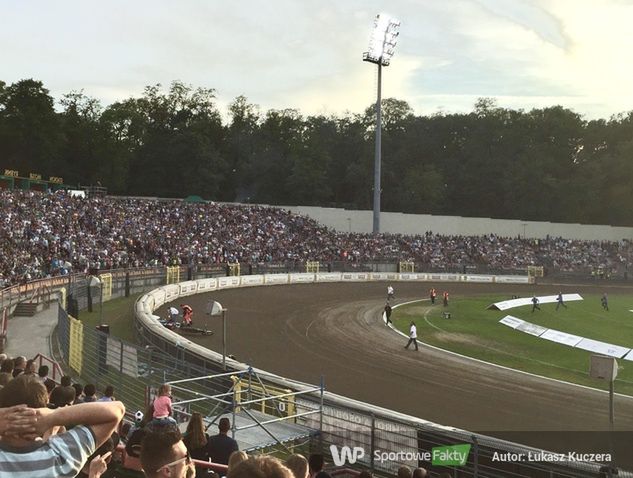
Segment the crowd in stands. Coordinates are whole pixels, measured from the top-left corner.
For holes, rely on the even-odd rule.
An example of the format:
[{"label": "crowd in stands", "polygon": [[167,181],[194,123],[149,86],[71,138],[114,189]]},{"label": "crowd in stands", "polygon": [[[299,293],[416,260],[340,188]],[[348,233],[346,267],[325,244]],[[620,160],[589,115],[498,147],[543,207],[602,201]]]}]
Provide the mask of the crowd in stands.
[{"label": "crowd in stands", "polygon": [[530,264],[564,271],[625,270],[633,258],[632,242],[584,241],[558,238],[530,239],[489,234],[480,236],[450,236],[428,233],[420,235],[337,233],[309,219],[278,208],[141,199],[71,197],[67,192],[44,193],[18,190],[0,190],[0,288],[40,278],[90,270],[189,264],[219,264],[234,262],[250,264],[319,261],[323,263],[342,261],[353,263],[412,260],[424,268],[460,272],[469,267],[483,267],[494,270],[524,269]]},{"label": "crowd in stands", "polygon": [[[36,362],[22,357],[10,358],[0,353],[0,475],[32,478],[59,477],[113,478],[135,476],[153,478],[331,478],[323,454],[311,454],[308,458],[296,453],[286,456],[284,460],[262,454],[250,455],[239,449],[238,442],[230,436],[231,422],[227,416],[219,417],[216,424],[218,433],[211,436],[206,432],[207,427],[200,412],[193,412],[185,428],[175,421],[172,414],[171,389],[168,384],[160,385],[158,395],[144,412],[137,411],[132,423],[124,422],[125,406],[114,397],[114,387],[108,384],[100,395],[93,384],[72,383],[71,376],[62,376],[59,385],[48,377],[49,367],[43,364],[36,371]],[[411,469],[403,465],[397,472],[397,478],[422,478],[430,476],[424,468]],[[358,478],[372,478],[371,472],[361,471]]]}]

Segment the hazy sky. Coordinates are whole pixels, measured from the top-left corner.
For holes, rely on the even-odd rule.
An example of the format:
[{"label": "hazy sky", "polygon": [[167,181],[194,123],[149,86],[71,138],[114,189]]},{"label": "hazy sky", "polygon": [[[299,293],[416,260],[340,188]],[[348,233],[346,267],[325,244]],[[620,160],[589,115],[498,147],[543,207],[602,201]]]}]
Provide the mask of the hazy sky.
[{"label": "hazy sky", "polygon": [[0,0],[0,80],[11,83],[24,78],[40,79],[56,98],[75,89],[100,99],[104,105],[133,96],[140,96],[145,85],[160,83],[166,85],[177,78],[189,84],[217,89],[218,102],[223,107],[241,93],[263,109],[292,107],[306,114],[360,112],[375,100],[376,66],[362,61],[376,13],[385,12],[401,20],[400,38],[392,62],[383,73],[383,96],[407,100],[417,114],[470,111],[478,96],[495,97],[501,106],[524,109],[561,104],[591,119],[633,110],[633,33],[633,0],[391,0],[383,2],[371,0],[180,0],[116,0],[102,1]]}]

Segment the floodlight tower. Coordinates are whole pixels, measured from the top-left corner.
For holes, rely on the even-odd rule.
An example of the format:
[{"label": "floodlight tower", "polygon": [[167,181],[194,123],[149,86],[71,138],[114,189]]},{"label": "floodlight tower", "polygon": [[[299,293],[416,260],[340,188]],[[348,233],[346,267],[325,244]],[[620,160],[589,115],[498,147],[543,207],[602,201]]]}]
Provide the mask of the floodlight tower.
[{"label": "floodlight tower", "polygon": [[400,22],[383,14],[378,14],[375,19],[374,26],[369,44],[369,51],[363,54],[363,60],[377,65],[378,73],[376,111],[375,152],[374,175],[373,216],[373,233],[376,234],[380,232],[381,172],[381,88],[382,66],[388,66],[393,55],[399,33]]}]

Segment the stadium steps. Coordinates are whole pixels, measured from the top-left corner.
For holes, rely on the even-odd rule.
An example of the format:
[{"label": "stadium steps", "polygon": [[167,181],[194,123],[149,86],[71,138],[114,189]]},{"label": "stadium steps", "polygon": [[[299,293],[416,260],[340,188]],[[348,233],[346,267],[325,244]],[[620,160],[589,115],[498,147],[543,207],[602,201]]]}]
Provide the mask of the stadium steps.
[{"label": "stadium steps", "polygon": [[16,307],[13,313],[13,316],[23,316],[30,317],[34,316],[37,312],[38,304],[35,302],[20,302]]}]

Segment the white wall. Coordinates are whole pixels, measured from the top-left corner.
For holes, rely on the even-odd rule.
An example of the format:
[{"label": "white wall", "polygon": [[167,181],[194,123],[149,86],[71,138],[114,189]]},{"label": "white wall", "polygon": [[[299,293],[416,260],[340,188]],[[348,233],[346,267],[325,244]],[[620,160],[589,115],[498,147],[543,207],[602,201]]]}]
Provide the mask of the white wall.
[{"label": "white wall", "polygon": [[[555,237],[589,240],[610,240],[633,239],[633,227],[616,227],[604,225],[585,225],[569,223],[558,223],[482,218],[473,218],[457,216],[437,216],[422,214],[407,214],[382,212],[381,217],[381,232],[409,234],[423,234],[428,231],[448,235],[479,235],[492,233],[502,236],[524,236],[532,238],[543,238],[548,235]],[[360,211],[335,208],[327,208],[303,206],[279,206],[295,213],[307,216],[326,226],[341,232],[371,233],[372,229],[373,211]]]}]

